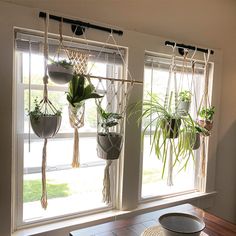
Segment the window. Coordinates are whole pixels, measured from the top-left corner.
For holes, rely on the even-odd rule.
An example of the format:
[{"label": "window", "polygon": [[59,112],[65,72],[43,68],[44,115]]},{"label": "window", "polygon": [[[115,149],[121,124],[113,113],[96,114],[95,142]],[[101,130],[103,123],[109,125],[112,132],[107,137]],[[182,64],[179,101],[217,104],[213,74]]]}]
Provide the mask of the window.
[{"label": "window", "polygon": [[[155,151],[151,147],[151,137],[154,132],[154,128],[150,129],[145,132],[142,150],[143,162],[142,184],[141,189],[141,199],[155,198],[171,196],[199,190],[199,177],[198,173],[199,165],[200,153],[199,149],[194,152],[194,159],[190,158],[186,169],[182,169],[185,162],[176,163],[173,170],[173,179],[174,183],[173,186],[167,186],[167,173],[166,169],[163,179],[162,176],[162,171],[163,163],[155,155]],[[144,91],[143,100],[150,100],[150,93],[157,95],[163,102],[165,96],[169,74],[169,70],[171,59],[169,56],[154,54],[156,55],[146,54],[145,58],[144,79]],[[177,57],[176,62],[176,71],[177,91],[178,93],[185,90],[191,91],[192,96],[192,100],[189,112],[195,121],[197,118],[197,112],[203,92],[204,84],[204,61],[196,61],[195,66],[195,71],[194,76],[192,76],[191,63],[188,61],[185,67],[185,72],[183,72],[183,59]],[[172,79],[169,90],[174,91],[174,83]],[[143,119],[142,122],[142,128],[144,129],[147,120]],[[170,157],[170,153],[168,153],[167,161],[166,165],[168,165],[168,158]]]},{"label": "window", "polygon": [[[34,107],[33,101],[37,97],[41,100],[43,92],[43,77],[44,69],[42,44],[44,40],[40,37],[23,33],[17,32],[16,37],[15,63],[16,67],[16,71],[17,115],[16,119],[17,145],[17,195],[16,202],[18,219],[17,222],[18,226],[55,217],[79,213],[84,213],[98,211],[113,208],[112,204],[107,205],[102,202],[103,175],[104,173],[105,161],[98,158],[96,151],[97,113],[97,109],[94,100],[86,100],[85,126],[79,129],[80,143],[80,151],[81,167],[77,169],[71,169],[73,146],[73,129],[70,127],[68,115],[68,104],[66,98],[67,85],[56,85],[49,81],[48,89],[49,93],[49,98],[57,108],[62,108],[62,123],[59,133],[52,139],[48,139],[47,154],[47,179],[48,207],[46,211],[41,208],[40,200],[41,194],[41,168],[43,140],[38,138],[33,132],[30,126],[27,110]],[[79,43],[65,42],[66,46],[83,51],[89,51],[88,69],[92,68],[90,74],[99,76],[117,78],[123,78],[123,67],[121,57],[114,48],[95,45],[88,45],[83,41]],[[57,49],[58,41],[54,39],[49,39],[49,57],[53,57]],[[102,81],[102,85],[98,89],[100,94],[104,94],[107,88],[107,83]],[[113,164],[113,170],[116,174],[116,164]],[[112,187],[115,189],[115,180]]]}]

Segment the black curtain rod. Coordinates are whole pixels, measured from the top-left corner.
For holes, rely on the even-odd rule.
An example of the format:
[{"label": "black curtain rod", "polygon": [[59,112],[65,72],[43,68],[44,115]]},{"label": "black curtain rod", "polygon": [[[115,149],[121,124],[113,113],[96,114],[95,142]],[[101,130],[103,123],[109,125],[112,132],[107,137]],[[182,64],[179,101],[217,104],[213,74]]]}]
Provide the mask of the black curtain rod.
[{"label": "black curtain rod", "polygon": [[[63,21],[64,23],[71,24],[72,31],[77,35],[82,35],[86,28],[92,28],[98,30],[112,33],[120,35],[123,35],[123,31],[114,29],[101,26],[84,22],[82,21],[74,20],[58,16],[53,15],[49,15],[49,19],[51,19],[59,22]],[[46,12],[40,12],[39,15],[39,17],[44,18],[46,18]]]},{"label": "black curtain rod", "polygon": [[[182,44],[177,43],[176,46],[179,50],[179,52],[182,56],[184,54],[184,50],[182,49],[188,49],[193,50],[197,49],[196,50],[204,53],[208,53],[208,49],[199,48],[194,46]],[[173,46],[174,48],[175,42],[165,41],[165,45],[169,46]],[[214,51],[212,50],[210,50],[210,54],[214,54]]]}]

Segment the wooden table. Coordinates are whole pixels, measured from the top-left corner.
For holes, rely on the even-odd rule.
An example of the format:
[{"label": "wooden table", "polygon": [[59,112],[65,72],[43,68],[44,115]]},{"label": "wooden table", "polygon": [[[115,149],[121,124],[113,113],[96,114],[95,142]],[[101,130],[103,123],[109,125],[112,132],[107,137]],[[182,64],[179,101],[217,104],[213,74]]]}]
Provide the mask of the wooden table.
[{"label": "wooden table", "polygon": [[189,204],[177,205],[179,206],[164,209],[134,216],[125,219],[114,221],[107,223],[101,224],[78,230],[71,232],[69,236],[140,236],[143,231],[148,227],[156,225],[159,225],[158,220],[159,216],[166,213],[171,212],[180,212],[192,214],[196,215],[203,219],[206,225],[204,232],[210,236],[236,236],[236,225],[230,223],[213,215],[202,210]]}]

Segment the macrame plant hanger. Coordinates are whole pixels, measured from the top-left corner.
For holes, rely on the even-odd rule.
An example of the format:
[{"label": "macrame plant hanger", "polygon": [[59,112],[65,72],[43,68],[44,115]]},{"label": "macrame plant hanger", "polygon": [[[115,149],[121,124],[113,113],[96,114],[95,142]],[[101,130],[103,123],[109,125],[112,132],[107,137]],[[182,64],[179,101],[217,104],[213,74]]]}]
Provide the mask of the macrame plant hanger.
[{"label": "macrame plant hanger", "polygon": [[[102,88],[105,92],[103,97],[95,100],[98,107],[98,118],[97,149],[99,157],[106,160],[106,166],[104,170],[103,189],[102,193],[103,195],[103,201],[108,204],[112,201],[111,186],[111,179],[110,172],[113,161],[119,158],[122,148],[124,129],[124,118],[128,102],[134,83],[134,81],[127,67],[127,64],[122,54],[111,31],[105,43],[98,54],[97,58],[99,57],[102,51],[111,39],[116,48],[117,52],[120,56],[124,67],[124,74],[128,74],[128,80],[123,79],[115,78],[115,55],[114,53],[113,74],[113,78],[106,78],[98,77],[98,82],[95,88],[95,92],[100,92]],[[99,132],[103,129],[102,124],[102,119],[100,115],[99,109],[103,108],[105,112],[112,114],[111,113],[118,115],[120,117],[115,127],[111,127],[112,131],[105,136],[106,140],[106,144],[108,143],[109,145],[104,145],[104,136]],[[95,63],[95,61],[89,71],[89,74],[92,69]],[[96,76],[87,75],[91,78],[96,78]]]},{"label": "macrame plant hanger", "polygon": [[[202,96],[198,111],[198,115],[200,111],[202,107],[203,107],[207,108],[211,106],[208,91],[209,93],[209,72],[208,68],[209,64],[210,50],[208,50],[207,56],[205,52],[204,55],[204,92]],[[201,135],[201,140],[200,159],[200,186],[202,191],[206,190],[205,189],[206,168],[206,154],[207,138],[205,135]]]},{"label": "macrame plant hanger", "polygon": [[[51,114],[55,115],[57,112],[56,108],[54,106],[48,98],[48,90],[47,86],[48,82],[47,68],[48,58],[48,33],[49,17],[47,13],[47,17],[45,19],[45,25],[44,46],[44,74],[43,81],[44,85],[43,98],[40,102],[40,109],[44,115]],[[59,126],[57,127],[56,127],[55,131],[50,137],[46,136],[44,138],[44,144],[42,154],[42,189],[41,204],[44,209],[46,209],[48,204],[47,200],[47,196],[46,175],[46,171],[47,151],[47,139],[52,137],[58,132],[60,125],[61,121],[61,116],[59,119]]]},{"label": "macrame plant hanger", "polygon": [[[62,28],[63,26],[63,17],[59,23],[59,43],[56,51],[54,55],[53,59],[49,59],[51,62],[52,63],[48,65],[48,72],[49,76],[52,81],[53,82],[57,84],[65,84],[69,82],[72,78],[73,74],[73,67],[70,61],[68,63],[69,56],[63,42]],[[65,58],[66,55],[66,59],[61,60],[63,59],[61,58]]]},{"label": "macrame plant hanger", "polygon": [[[73,107],[70,103],[68,108],[69,114],[69,119],[71,127],[74,129],[74,138],[73,149],[72,168],[76,168],[80,167],[80,163],[79,142],[79,128],[83,127],[84,125],[85,106],[84,103],[79,106]],[[85,75],[87,72],[87,67],[88,63],[89,53],[84,53],[76,49],[68,48],[67,49],[67,54],[69,58],[73,65],[74,71],[76,74],[80,74]],[[71,38],[71,42],[72,42],[76,31],[78,26],[76,26],[76,29],[73,34]]]},{"label": "macrame plant hanger", "polygon": [[69,60],[70,60],[70,59],[67,48],[65,46],[63,42],[63,31],[62,33],[63,27],[63,17],[59,23],[59,44],[56,52],[54,56],[54,60],[55,60],[57,56],[57,60],[59,60],[61,52],[63,53],[64,52]]}]

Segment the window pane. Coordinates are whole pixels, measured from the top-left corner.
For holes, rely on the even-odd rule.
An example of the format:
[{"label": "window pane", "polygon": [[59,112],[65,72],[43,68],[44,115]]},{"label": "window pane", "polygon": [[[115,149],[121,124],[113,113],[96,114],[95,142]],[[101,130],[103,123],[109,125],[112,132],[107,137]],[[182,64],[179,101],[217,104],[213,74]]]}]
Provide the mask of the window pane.
[{"label": "window pane", "polygon": [[174,186],[167,186],[167,172],[162,180],[162,165],[163,167],[162,161],[157,159],[153,151],[150,156],[151,147],[150,142],[150,138],[147,134],[144,139],[143,160],[143,169],[142,192],[142,197],[144,198],[156,196],[161,196],[191,190],[195,188],[195,172],[193,160],[190,157],[187,169],[180,172],[177,171],[181,169],[182,165],[176,165],[173,175],[174,182]]},{"label": "window pane", "polygon": [[24,192],[23,197],[24,201],[23,210],[23,219],[25,222],[35,220],[67,214],[96,209],[107,206],[102,201],[102,180],[105,165],[75,169],[55,171],[47,171],[47,176],[48,207],[46,211],[42,208],[40,203],[41,193],[41,173],[29,174],[24,174]]}]

